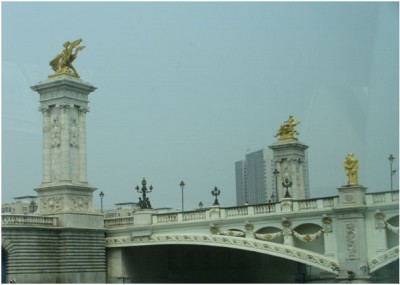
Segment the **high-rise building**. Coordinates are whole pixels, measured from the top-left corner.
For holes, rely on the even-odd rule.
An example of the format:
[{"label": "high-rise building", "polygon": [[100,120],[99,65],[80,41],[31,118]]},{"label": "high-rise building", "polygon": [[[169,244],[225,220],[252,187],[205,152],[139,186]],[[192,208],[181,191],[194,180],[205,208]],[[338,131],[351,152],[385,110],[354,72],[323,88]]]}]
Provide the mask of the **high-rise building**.
[{"label": "high-rise building", "polygon": [[236,199],[237,205],[243,205],[246,203],[247,199],[247,194],[245,184],[245,162],[246,161],[242,160],[241,161],[237,161],[235,164],[235,168],[236,186]]},{"label": "high-rise building", "polygon": [[272,152],[267,148],[263,148],[263,149],[247,154],[245,160],[239,161],[235,163],[236,181],[236,192],[237,204],[238,206],[246,204],[256,204],[265,203],[271,200],[271,195],[273,192],[272,183],[273,171],[272,162]]}]

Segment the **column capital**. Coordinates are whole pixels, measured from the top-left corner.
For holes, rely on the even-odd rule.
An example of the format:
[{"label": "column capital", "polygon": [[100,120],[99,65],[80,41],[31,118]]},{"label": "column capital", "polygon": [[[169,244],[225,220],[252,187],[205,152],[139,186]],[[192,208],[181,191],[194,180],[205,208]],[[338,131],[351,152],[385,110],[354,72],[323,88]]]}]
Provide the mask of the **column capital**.
[{"label": "column capital", "polygon": [[49,114],[50,109],[49,106],[45,106],[45,107],[40,106],[39,108],[38,106],[38,111],[41,112],[46,115],[50,115]]},{"label": "column capital", "polygon": [[90,112],[90,109],[91,108],[82,106],[78,108],[79,112],[84,113]]}]

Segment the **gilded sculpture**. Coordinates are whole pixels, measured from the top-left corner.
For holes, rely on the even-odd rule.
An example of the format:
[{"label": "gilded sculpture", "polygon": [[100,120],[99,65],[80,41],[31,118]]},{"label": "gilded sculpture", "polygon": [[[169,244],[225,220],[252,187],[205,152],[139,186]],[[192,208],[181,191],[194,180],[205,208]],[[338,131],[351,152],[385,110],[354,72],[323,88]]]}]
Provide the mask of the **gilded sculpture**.
[{"label": "gilded sculpture", "polygon": [[56,73],[54,76],[60,75],[64,74],[73,76],[79,78],[79,76],[76,70],[72,64],[72,62],[76,59],[78,52],[85,48],[85,46],[79,46],[83,39],[79,39],[72,42],[67,41],[63,45],[63,49],[60,53],[55,56],[53,60],[51,60],[49,64]]},{"label": "gilded sculpture", "polygon": [[358,160],[355,159],[353,153],[349,153],[346,158],[346,159],[343,164],[343,165],[345,169],[346,176],[348,177],[348,185],[358,185]]},{"label": "gilded sculpture", "polygon": [[281,141],[297,141],[297,138],[294,137],[295,133],[296,135],[300,134],[293,128],[300,123],[299,121],[295,119],[292,115],[290,115],[288,120],[283,123],[280,127],[275,136],[275,137],[279,137],[278,140]]}]

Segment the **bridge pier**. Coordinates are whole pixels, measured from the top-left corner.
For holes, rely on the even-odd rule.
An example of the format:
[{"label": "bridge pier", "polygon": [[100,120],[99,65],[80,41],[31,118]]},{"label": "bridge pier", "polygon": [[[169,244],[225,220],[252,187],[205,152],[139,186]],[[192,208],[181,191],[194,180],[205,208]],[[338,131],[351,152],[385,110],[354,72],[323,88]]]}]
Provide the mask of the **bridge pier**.
[{"label": "bridge pier", "polygon": [[127,273],[126,264],[123,254],[123,248],[109,248],[107,251],[107,283],[125,283],[130,280]]},{"label": "bridge pier", "polygon": [[339,282],[366,283],[370,277],[365,267],[368,257],[367,252],[367,232],[365,222],[366,201],[365,197],[366,187],[359,185],[346,185],[338,188],[339,194],[339,206],[333,209],[337,215],[337,233],[336,237],[337,251],[337,257],[340,268],[339,273],[337,278]]},{"label": "bridge pier", "polygon": [[324,255],[330,258],[336,258],[335,254],[336,250],[336,242],[334,234],[331,232],[324,232]]}]

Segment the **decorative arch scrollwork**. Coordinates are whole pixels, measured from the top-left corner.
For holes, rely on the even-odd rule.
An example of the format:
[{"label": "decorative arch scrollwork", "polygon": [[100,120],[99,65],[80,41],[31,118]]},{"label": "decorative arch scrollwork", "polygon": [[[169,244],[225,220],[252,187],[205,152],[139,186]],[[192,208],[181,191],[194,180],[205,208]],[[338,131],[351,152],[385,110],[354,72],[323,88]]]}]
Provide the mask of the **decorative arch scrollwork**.
[{"label": "decorative arch scrollwork", "polygon": [[377,229],[381,229],[386,228],[390,231],[398,235],[399,235],[399,227],[396,227],[388,223],[386,219],[385,221],[385,214],[378,209],[375,213],[374,215],[375,221],[375,228]]}]

